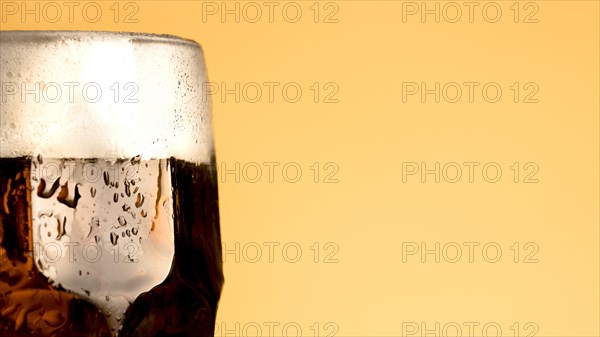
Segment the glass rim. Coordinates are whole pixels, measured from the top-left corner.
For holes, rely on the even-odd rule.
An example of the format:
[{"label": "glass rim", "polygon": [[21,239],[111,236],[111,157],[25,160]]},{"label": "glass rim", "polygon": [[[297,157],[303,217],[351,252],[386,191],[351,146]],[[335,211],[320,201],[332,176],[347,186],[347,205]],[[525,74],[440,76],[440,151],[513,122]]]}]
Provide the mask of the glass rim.
[{"label": "glass rim", "polygon": [[43,42],[54,41],[65,38],[74,39],[95,38],[93,37],[104,38],[112,38],[126,40],[136,44],[149,43],[160,43],[174,45],[183,45],[195,47],[201,49],[200,44],[193,40],[174,35],[139,32],[119,31],[85,30],[0,30],[0,39],[3,43],[8,41],[27,42]]}]

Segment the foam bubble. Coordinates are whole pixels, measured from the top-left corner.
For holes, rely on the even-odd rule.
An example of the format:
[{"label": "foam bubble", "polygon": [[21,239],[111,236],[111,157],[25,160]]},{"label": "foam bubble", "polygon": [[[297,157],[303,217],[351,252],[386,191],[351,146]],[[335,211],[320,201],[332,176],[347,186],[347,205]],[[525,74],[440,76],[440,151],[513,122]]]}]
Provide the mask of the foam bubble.
[{"label": "foam bubble", "polygon": [[48,32],[2,31],[0,35],[0,157],[34,156],[38,154],[56,158],[131,158],[139,155],[143,159],[174,157],[196,163],[209,162],[213,149],[210,102],[202,87],[207,80],[203,53],[200,46],[194,42],[174,37],[131,33],[97,32]]}]

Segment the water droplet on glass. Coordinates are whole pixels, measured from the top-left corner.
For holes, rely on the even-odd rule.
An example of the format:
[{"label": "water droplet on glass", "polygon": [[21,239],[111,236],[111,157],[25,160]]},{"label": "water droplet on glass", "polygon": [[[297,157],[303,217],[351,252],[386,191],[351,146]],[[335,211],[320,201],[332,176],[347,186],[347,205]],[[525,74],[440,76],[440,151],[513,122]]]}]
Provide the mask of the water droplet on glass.
[{"label": "water droplet on glass", "polygon": [[120,237],[113,232],[110,233],[110,237],[111,243],[114,245],[112,246],[116,246],[119,238]]},{"label": "water droplet on glass", "polygon": [[139,193],[138,192],[135,204],[136,207],[138,208],[142,206],[144,201],[144,196]]}]

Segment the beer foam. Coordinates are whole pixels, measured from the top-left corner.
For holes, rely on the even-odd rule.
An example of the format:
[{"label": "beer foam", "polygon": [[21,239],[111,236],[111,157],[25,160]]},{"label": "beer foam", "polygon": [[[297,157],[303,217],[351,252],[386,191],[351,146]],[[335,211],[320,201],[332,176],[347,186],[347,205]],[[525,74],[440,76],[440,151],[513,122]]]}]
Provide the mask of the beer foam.
[{"label": "beer foam", "polygon": [[207,81],[203,51],[197,43],[176,37],[135,33],[61,31],[3,31],[0,35],[0,157],[43,156],[57,158],[131,158],[139,155],[143,159],[174,157],[196,163],[209,162],[213,149],[210,98],[205,94],[204,85]]}]

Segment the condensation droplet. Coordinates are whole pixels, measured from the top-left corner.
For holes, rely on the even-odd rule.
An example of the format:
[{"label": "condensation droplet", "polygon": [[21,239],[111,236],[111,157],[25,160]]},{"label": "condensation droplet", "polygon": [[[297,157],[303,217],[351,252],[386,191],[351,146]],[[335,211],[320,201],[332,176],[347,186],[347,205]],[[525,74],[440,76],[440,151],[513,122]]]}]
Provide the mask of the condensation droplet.
[{"label": "condensation droplet", "polygon": [[131,192],[130,187],[131,184],[126,180],[124,183],[125,189],[125,194],[129,197],[131,196]]},{"label": "condensation droplet", "polygon": [[119,238],[120,237],[113,232],[110,233],[110,237],[111,243],[114,245],[112,246],[116,246]]},{"label": "condensation droplet", "polygon": [[139,193],[138,192],[135,204],[136,207],[138,208],[142,206],[144,202],[144,196]]}]

